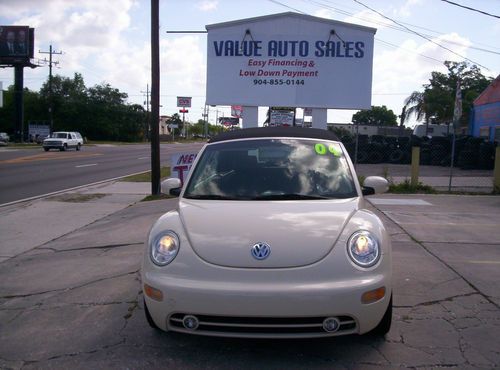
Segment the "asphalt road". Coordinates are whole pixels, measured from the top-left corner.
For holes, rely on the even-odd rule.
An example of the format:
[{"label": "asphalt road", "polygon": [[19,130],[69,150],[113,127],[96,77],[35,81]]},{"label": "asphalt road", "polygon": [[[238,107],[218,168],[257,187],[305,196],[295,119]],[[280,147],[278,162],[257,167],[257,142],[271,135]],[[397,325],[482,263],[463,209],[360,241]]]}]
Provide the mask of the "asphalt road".
[{"label": "asphalt road", "polygon": [[[44,152],[42,148],[21,150],[7,149],[0,151],[0,204],[6,203],[50,193],[143,171],[151,170],[151,153],[149,144],[138,144],[136,145],[115,145],[84,146],[81,151],[72,150],[64,152],[54,151]],[[196,151],[202,147],[204,143],[188,143],[184,144],[161,144],[160,155],[161,166],[169,165],[172,153]]]}]

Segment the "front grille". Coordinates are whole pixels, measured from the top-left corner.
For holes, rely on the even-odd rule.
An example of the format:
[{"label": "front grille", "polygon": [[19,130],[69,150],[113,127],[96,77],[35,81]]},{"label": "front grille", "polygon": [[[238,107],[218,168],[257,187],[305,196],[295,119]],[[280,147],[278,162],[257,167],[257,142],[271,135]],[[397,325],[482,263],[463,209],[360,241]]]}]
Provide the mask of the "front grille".
[{"label": "front grille", "polygon": [[45,141],[44,144],[47,145],[51,145],[60,146],[62,143],[59,141]]},{"label": "front grille", "polygon": [[334,333],[326,332],[323,328],[323,321],[328,317],[245,317],[194,315],[199,319],[199,325],[197,330],[188,330],[183,325],[183,319],[186,313],[175,313],[170,316],[168,320],[168,330],[177,331],[186,333],[210,335],[221,336],[232,336],[236,337],[240,336],[263,337],[317,337],[350,334],[357,332],[357,325],[355,320],[349,316],[334,316],[340,321],[340,328]]}]

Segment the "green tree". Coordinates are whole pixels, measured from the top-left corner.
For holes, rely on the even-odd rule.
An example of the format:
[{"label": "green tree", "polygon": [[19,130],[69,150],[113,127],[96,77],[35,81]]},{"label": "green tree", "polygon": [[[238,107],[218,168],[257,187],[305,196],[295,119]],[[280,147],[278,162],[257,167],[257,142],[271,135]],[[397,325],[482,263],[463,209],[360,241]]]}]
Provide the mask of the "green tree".
[{"label": "green tree", "polygon": [[170,125],[177,125],[177,128],[173,129],[174,135],[177,136],[182,132],[183,128],[183,123],[178,113],[174,113],[167,122]]},{"label": "green tree", "polygon": [[[54,124],[54,130],[64,130],[79,131],[85,137],[96,140],[109,140],[132,141],[140,140],[145,133],[144,124],[147,118],[146,113],[141,105],[131,105],[127,103],[127,94],[121,92],[108,84],[104,83],[87,88],[81,75],[77,73],[71,78],[55,75],[52,80],[52,94],[50,93],[49,82],[45,82],[39,92],[35,92],[28,89],[24,89],[24,126],[27,133],[27,122],[32,121],[50,121],[49,107],[52,101]],[[5,131],[13,134],[14,110],[14,87],[10,86],[4,94],[4,107],[0,108],[0,131]]]},{"label": "green tree", "polygon": [[397,126],[397,117],[392,110],[388,109],[385,105],[382,106],[374,106],[369,110],[361,110],[354,114],[352,118],[352,122],[357,124],[374,125]]},{"label": "green tree", "polygon": [[447,124],[452,121],[454,108],[457,82],[460,80],[461,91],[462,95],[462,115],[460,124],[465,127],[468,122],[468,117],[474,101],[491,82],[492,79],[484,76],[476,65],[471,65],[466,62],[456,62],[446,61],[444,63],[448,70],[447,74],[435,71],[431,73],[431,77],[428,84],[423,85],[424,91],[422,92],[414,91],[405,101],[406,114],[405,119],[407,122],[412,115],[419,121],[423,121],[427,123],[432,119],[433,123],[442,124]]},{"label": "green tree", "polygon": [[79,131],[86,135],[84,131],[85,125],[89,118],[87,106],[87,93],[83,78],[81,74],[75,73],[73,78],[56,75],[52,77],[52,95],[50,92],[50,85],[48,79],[42,86],[40,90],[41,98],[46,108],[46,113],[44,119],[50,120],[49,107],[52,106],[54,125],[54,130],[70,130]]}]

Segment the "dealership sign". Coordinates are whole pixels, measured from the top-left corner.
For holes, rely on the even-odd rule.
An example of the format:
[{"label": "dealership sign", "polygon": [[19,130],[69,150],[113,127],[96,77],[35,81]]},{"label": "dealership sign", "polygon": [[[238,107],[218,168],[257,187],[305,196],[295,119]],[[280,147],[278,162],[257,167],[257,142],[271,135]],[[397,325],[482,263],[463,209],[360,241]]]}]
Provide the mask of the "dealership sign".
[{"label": "dealership sign", "polygon": [[177,107],[181,107],[186,108],[186,107],[190,108],[191,106],[191,97],[177,97]]},{"label": "dealership sign", "polygon": [[371,107],[372,66],[373,62],[373,44],[375,29],[296,13],[284,13],[254,18],[206,26],[208,34],[207,87],[207,103],[213,105],[284,106],[322,108],[362,109]]},{"label": "dealership sign", "polygon": [[177,153],[172,155],[171,160],[171,170],[172,176],[179,178],[183,184],[197,156],[197,152],[188,152],[186,153]]}]

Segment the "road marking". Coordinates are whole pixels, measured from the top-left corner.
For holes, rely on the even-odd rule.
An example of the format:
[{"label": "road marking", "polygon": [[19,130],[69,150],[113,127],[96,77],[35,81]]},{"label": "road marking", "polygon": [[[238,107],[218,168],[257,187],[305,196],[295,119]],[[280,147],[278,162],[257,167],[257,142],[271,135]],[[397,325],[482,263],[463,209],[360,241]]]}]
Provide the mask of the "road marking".
[{"label": "road marking", "polygon": [[100,153],[72,153],[66,156],[59,152],[44,152],[46,153],[41,153],[34,155],[27,156],[6,160],[0,162],[1,163],[11,164],[31,162],[50,160],[70,159],[81,158],[85,158],[99,156],[104,155]]},{"label": "road marking", "polygon": [[407,199],[385,198],[368,198],[369,202],[373,204],[380,205],[432,205],[432,204],[428,202],[421,199]]},{"label": "road marking", "polygon": [[75,168],[81,168],[86,167],[95,166],[99,165],[96,163],[91,164],[79,165],[75,166]]},{"label": "road marking", "polygon": [[138,159],[139,160],[148,159],[151,157],[140,157],[136,159]]},{"label": "road marking", "polygon": [[500,264],[500,261],[468,261],[469,263],[476,264]]}]

